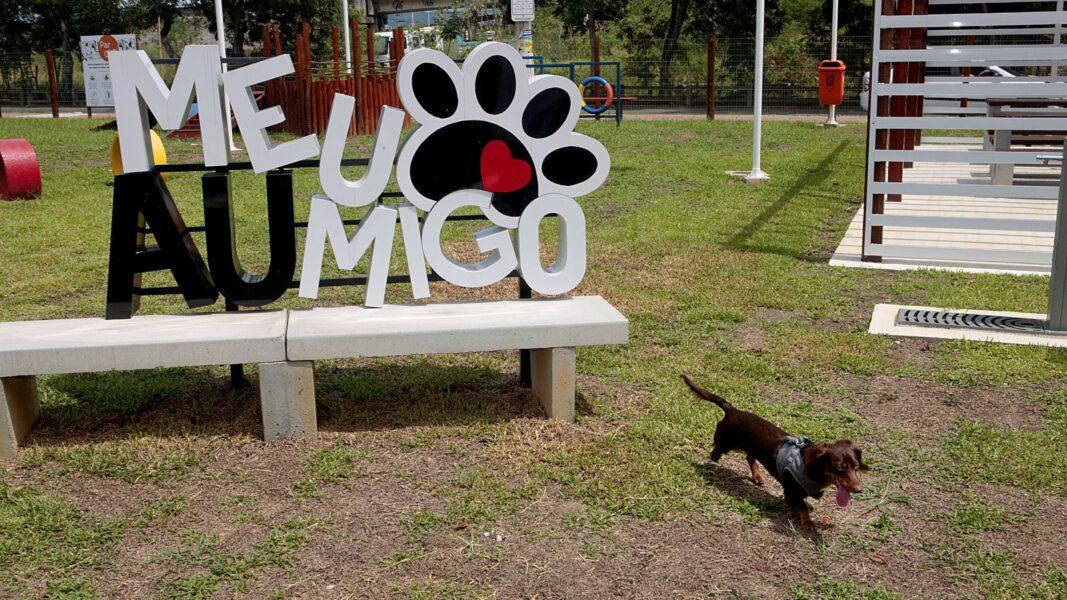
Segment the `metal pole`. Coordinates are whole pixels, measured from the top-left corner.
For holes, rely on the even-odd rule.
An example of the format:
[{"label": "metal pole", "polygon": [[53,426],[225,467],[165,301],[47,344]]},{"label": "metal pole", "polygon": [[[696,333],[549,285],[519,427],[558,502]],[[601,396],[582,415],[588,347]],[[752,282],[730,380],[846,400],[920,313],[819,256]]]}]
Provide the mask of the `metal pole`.
[{"label": "metal pole", "polygon": [[[838,16],[839,0],[833,0],[832,7],[831,49],[830,58],[831,61],[837,60],[838,30]],[[836,105],[830,105],[828,108],[828,118],[824,126],[831,127],[839,126],[836,120]]]},{"label": "metal pole", "polygon": [[341,0],[342,5],[343,27],[345,46],[345,53],[346,73],[351,74],[352,70],[351,38],[348,3],[348,0]]},{"label": "metal pole", "polygon": [[1066,160],[1061,165],[1059,194],[1054,239],[1048,310],[1048,329],[1055,331],[1067,331],[1067,284],[1067,177],[1065,172]]},{"label": "metal pole", "polygon": [[[214,0],[215,13],[217,29],[217,35],[221,58],[225,59],[227,56],[226,52],[223,13],[221,0]],[[232,124],[230,117],[230,104],[227,96],[224,91],[224,98],[225,118],[227,125],[227,140],[229,143],[231,153],[240,150],[235,145],[233,141]],[[227,72],[227,66],[224,61],[222,65],[223,72]]]},{"label": "metal pole", "polygon": [[753,107],[753,139],[752,168],[750,173],[744,178],[746,182],[756,182],[768,180],[769,176],[761,170],[761,137],[762,103],[764,65],[764,35],[765,13],[765,0],[757,0],[756,25],[756,32],[755,65],[754,71],[755,77]]},{"label": "metal pole", "polygon": [[717,40],[715,35],[708,36],[707,49],[706,115],[708,120],[714,120],[716,107],[715,72],[715,64],[717,49]]}]

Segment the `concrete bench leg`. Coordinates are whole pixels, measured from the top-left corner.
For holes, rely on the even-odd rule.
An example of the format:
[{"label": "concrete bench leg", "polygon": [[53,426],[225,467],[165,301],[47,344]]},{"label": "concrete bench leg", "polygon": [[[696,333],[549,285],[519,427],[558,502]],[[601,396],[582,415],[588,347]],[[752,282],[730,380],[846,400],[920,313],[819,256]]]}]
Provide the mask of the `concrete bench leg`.
[{"label": "concrete bench leg", "polygon": [[313,368],[313,361],[286,361],[284,362],[263,363],[259,364],[259,379],[264,431],[264,440],[269,441],[285,438],[313,437],[317,432],[317,424]]},{"label": "concrete bench leg", "polygon": [[533,392],[540,402],[548,418],[573,422],[575,413],[575,387],[576,371],[575,348],[550,348],[531,350],[532,376]]},{"label": "concrete bench leg", "polygon": [[19,443],[33,427],[39,412],[39,403],[35,377],[30,376],[0,378],[0,439],[0,460],[10,460],[15,458]]}]

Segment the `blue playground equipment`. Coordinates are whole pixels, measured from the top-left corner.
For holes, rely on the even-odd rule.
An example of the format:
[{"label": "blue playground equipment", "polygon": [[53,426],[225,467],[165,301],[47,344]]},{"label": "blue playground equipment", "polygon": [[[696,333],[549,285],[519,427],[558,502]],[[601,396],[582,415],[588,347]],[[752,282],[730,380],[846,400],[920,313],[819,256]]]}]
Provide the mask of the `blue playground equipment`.
[{"label": "blue playground equipment", "polygon": [[[600,120],[606,116],[613,116],[617,127],[621,126],[623,116],[621,76],[621,63],[617,61],[580,61],[564,63],[546,63],[544,56],[537,55],[524,57],[530,68],[541,74],[545,74],[547,70],[553,70],[558,74],[566,77],[577,84],[583,97],[582,102],[583,113],[579,118]],[[594,106],[586,102],[585,91],[593,88],[588,84],[600,84],[608,93],[603,104]],[[597,74],[605,67],[609,69],[614,68],[614,84],[610,83],[609,79]],[[580,81],[577,80],[579,68],[587,67],[590,75]],[[615,109],[611,115],[603,115],[610,108]],[[462,64],[464,59],[454,59],[457,64]],[[594,100],[599,98],[588,98]]]},{"label": "blue playground equipment", "polygon": [[[542,59],[530,66],[540,74],[544,74],[547,69],[565,70],[568,78],[578,84],[583,97],[582,103],[583,113],[579,118],[601,120],[608,108],[614,108],[613,115],[617,127],[621,126],[623,116],[621,76],[621,63],[617,61],[578,61],[566,63],[545,63],[542,57],[529,57]],[[602,104],[594,106],[586,102],[585,91],[594,88],[591,84],[600,84],[607,93]],[[614,68],[614,84],[610,83],[608,79],[599,74],[605,67],[609,69]],[[591,75],[577,82],[578,70],[583,67],[587,67]]]}]

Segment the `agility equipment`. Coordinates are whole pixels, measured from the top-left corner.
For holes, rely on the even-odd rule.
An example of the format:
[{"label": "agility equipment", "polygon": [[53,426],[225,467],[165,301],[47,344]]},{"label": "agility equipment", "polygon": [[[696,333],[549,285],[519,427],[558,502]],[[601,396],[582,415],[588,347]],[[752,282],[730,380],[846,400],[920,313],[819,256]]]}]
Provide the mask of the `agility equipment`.
[{"label": "agility equipment", "polygon": [[[117,176],[123,173],[122,158],[118,134],[113,139],[110,148],[110,156],[113,175]],[[154,161],[155,165],[167,165],[167,157],[165,149],[161,139],[155,131],[150,131]],[[162,176],[164,180],[168,179],[168,173],[164,172]]]},{"label": "agility equipment", "polygon": [[32,145],[25,139],[5,139],[0,141],[0,199],[6,200],[35,198],[41,194],[42,184],[40,169],[38,159]]},{"label": "agility equipment", "polygon": [[[580,83],[579,88],[582,109],[591,114],[601,114],[614,104],[614,92],[613,88],[607,80],[599,76],[591,76],[586,78]],[[587,85],[594,83],[602,85],[606,90],[606,97],[589,98],[604,101],[602,105],[594,107],[586,103],[585,92]]]}]

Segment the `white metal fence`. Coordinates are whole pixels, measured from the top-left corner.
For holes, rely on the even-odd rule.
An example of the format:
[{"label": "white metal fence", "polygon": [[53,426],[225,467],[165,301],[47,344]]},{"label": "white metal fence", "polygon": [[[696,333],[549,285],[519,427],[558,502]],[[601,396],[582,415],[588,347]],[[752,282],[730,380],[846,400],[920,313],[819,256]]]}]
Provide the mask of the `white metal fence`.
[{"label": "white metal fence", "polygon": [[[1051,236],[1055,223],[1045,208],[1056,206],[1058,168],[1044,166],[1049,154],[1060,155],[1067,132],[1067,47],[1061,43],[1067,21],[1063,0],[1052,0],[1022,4],[1008,0],[876,0],[871,73],[871,117],[869,129],[863,247],[864,260],[891,258],[986,262],[1049,266],[1051,250],[1039,244],[998,245],[996,241],[1006,235],[1021,239]],[[976,243],[954,243],[967,237],[943,233],[971,234]],[[970,199],[966,209],[955,210],[961,198]],[[907,210],[919,205],[935,210]]]}]

